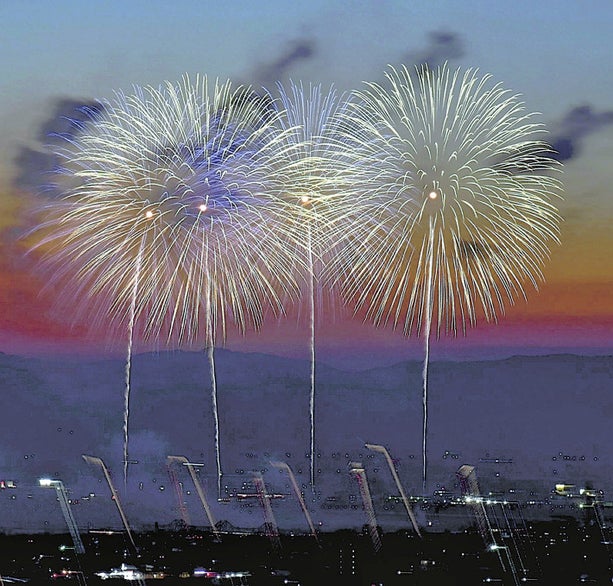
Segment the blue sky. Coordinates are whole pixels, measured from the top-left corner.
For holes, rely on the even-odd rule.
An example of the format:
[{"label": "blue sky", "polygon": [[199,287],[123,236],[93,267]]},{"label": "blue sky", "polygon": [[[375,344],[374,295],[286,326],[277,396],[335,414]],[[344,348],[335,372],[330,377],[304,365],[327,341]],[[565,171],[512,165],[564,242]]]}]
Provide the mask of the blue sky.
[{"label": "blue sky", "polygon": [[613,8],[608,1],[578,2],[534,2],[437,1],[427,2],[383,1],[328,2],[316,1],[299,3],[231,1],[222,3],[185,0],[170,3],[163,1],[102,2],[6,0],[0,9],[4,32],[2,66],[3,94],[1,114],[4,127],[12,130],[1,143],[32,137],[47,101],[58,96],[102,97],[119,88],[129,89],[132,84],[157,84],[166,79],[175,79],[185,72],[253,81],[255,71],[287,50],[296,39],[311,40],[314,45],[313,57],[295,64],[288,73],[309,81],[333,82],[346,89],[378,76],[385,65],[425,52],[430,31],[453,32],[462,43],[464,55],[455,61],[458,65],[477,66],[524,94],[531,108],[544,112],[552,120],[576,103],[588,100],[597,107],[607,107],[613,88],[613,77],[608,73],[611,53],[610,26],[613,22]]}]

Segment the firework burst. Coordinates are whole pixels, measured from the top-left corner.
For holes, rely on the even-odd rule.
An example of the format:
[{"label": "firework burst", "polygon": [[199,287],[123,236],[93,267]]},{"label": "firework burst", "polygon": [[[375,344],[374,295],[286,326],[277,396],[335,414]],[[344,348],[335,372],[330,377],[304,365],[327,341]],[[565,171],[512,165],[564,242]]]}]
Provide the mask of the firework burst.
[{"label": "firework burst", "polygon": [[[287,161],[286,146],[267,98],[254,95],[248,88],[233,88],[229,82],[211,84],[203,77],[157,88],[136,88],[134,95],[117,94],[115,100],[104,103],[84,126],[83,131],[56,151],[62,162],[58,174],[62,197],[45,208],[46,217],[38,229],[43,257],[60,280],[71,280],[70,296],[87,297],[87,306],[107,321],[127,325],[130,335],[126,381],[126,420],[129,390],[129,367],[133,331],[139,331],[145,339],[161,339],[174,344],[204,342],[209,351],[212,378],[218,476],[221,483],[216,382],[212,350],[218,340],[225,337],[229,320],[241,331],[260,326],[266,308],[282,313],[284,300],[299,294],[295,268],[300,262],[283,218],[284,207],[278,197],[283,185],[283,161]],[[127,419],[124,423],[127,446]]]},{"label": "firework burst", "polygon": [[452,71],[446,66],[433,70],[423,67],[412,73],[404,67],[387,71],[387,86],[371,83],[364,90],[356,92],[345,119],[354,141],[351,149],[361,166],[370,169],[380,187],[368,195],[373,201],[372,213],[337,256],[336,264],[344,269],[345,292],[376,323],[402,327],[405,334],[422,333],[425,339],[425,357],[423,373],[423,489],[426,485],[427,380],[431,334],[465,332],[466,325],[474,325],[479,317],[492,322],[516,299],[525,296],[525,283],[535,288],[543,278],[541,269],[549,254],[549,245],[558,241],[559,219],[554,200],[561,195],[561,185],[556,176],[557,164],[546,152],[550,149],[540,138],[543,130],[519,99],[474,70]]},{"label": "firework burst", "polygon": [[[309,403],[310,425],[310,460],[311,486],[315,484],[315,434],[316,344],[316,308],[322,313],[325,303],[323,297],[324,289],[319,285],[324,266],[334,254],[334,246],[359,218],[365,199],[356,197],[363,186],[356,183],[356,170],[342,145],[342,135],[339,129],[346,102],[331,88],[325,92],[321,86],[305,86],[291,83],[287,88],[279,84],[278,95],[274,100],[280,112],[279,125],[288,147],[286,151],[291,161],[286,166],[286,188],[282,197],[286,207],[286,224],[301,249],[296,256],[306,259],[304,279],[308,288],[303,297],[307,299],[310,340],[310,399]],[[334,312],[334,307],[330,304],[329,311]],[[335,295],[330,295],[331,302]]]}]

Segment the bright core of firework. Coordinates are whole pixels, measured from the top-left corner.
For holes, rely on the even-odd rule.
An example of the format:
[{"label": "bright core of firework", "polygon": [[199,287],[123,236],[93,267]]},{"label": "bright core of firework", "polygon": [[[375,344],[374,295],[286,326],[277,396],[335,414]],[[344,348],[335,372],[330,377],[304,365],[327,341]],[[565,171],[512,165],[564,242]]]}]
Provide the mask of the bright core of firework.
[{"label": "bright core of firework", "polygon": [[428,197],[432,200],[437,199],[438,195],[436,191],[431,191],[428,195]]}]

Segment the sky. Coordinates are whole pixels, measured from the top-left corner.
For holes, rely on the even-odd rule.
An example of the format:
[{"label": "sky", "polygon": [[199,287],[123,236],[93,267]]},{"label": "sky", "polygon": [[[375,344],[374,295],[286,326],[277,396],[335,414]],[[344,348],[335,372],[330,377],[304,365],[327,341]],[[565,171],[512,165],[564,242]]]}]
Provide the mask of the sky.
[{"label": "sky", "polygon": [[[610,353],[613,336],[613,266],[610,256],[613,245],[613,200],[611,193],[613,142],[613,75],[611,71],[613,7],[608,0],[581,3],[546,0],[542,2],[430,1],[312,1],[307,3],[228,1],[221,4],[197,0],[108,2],[5,0],[0,7],[0,20],[3,24],[0,63],[0,228],[3,232],[0,260],[0,352],[21,354],[92,353],[119,352],[126,338],[88,333],[88,323],[75,323],[58,298],[63,294],[46,284],[22,237],[30,212],[41,209],[40,174],[45,162],[45,143],[69,108],[113,96],[115,91],[179,80],[186,72],[267,87],[288,79],[336,86],[340,92],[360,88],[363,81],[380,81],[387,65],[449,62],[454,67],[475,67],[521,95],[528,109],[539,113],[564,164],[561,244],[554,247],[544,269],[545,282],[506,312],[497,324],[482,324],[456,339],[444,339],[434,343],[434,357],[457,358],[571,350],[580,353]],[[349,309],[321,319],[316,333],[320,359],[346,366],[397,360],[422,354],[423,342],[387,328],[377,329],[352,317]],[[227,345],[232,349],[265,351],[307,358],[306,321],[270,320],[262,332],[230,336]]]}]

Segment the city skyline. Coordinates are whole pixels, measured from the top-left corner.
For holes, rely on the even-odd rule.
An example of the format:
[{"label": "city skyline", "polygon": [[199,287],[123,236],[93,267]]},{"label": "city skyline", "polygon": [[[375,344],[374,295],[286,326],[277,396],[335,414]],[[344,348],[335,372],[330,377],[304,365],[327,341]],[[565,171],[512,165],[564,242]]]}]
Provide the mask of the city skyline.
[{"label": "city skyline", "polygon": [[[434,362],[431,367],[430,481],[425,495],[421,486],[420,430],[420,361],[357,372],[343,371],[323,366],[319,368],[316,446],[317,462],[315,490],[309,482],[308,361],[219,350],[217,360],[222,447],[223,491],[218,502],[207,365],[199,352],[144,354],[134,357],[130,461],[127,486],[122,478],[122,387],[123,359],[27,358],[0,356],[3,387],[11,397],[0,415],[0,426],[7,433],[0,452],[0,500],[4,513],[3,528],[12,532],[63,529],[63,518],[50,493],[39,486],[39,478],[61,479],[75,503],[73,512],[79,526],[122,528],[122,523],[100,465],[85,456],[103,459],[121,500],[126,517],[135,530],[181,518],[174,481],[181,481],[185,505],[195,526],[209,525],[188,470],[181,465],[169,476],[167,456],[183,456],[195,464],[215,521],[228,521],[238,527],[258,527],[263,523],[263,509],[254,497],[253,472],[262,473],[268,492],[283,495],[272,506],[281,531],[306,530],[307,526],[286,472],[275,467],[274,462],[284,462],[292,468],[314,523],[323,532],[365,524],[365,512],[354,501],[360,490],[350,471],[356,462],[364,465],[380,525],[386,530],[412,527],[401,504],[390,510],[386,498],[400,494],[384,458],[366,446],[374,443],[388,449],[406,494],[417,502],[462,496],[456,474],[461,465],[475,466],[483,495],[496,494],[511,501],[534,502],[525,513],[540,520],[558,512],[550,502],[556,483],[599,489],[608,503],[613,490],[608,415],[613,411],[613,398],[606,395],[613,367],[612,357],[549,356],[478,362]],[[421,531],[438,531],[472,522],[466,515],[415,506],[414,511]],[[557,500],[569,516],[579,514],[574,500]],[[239,491],[252,496],[246,500],[235,497]]]}]

